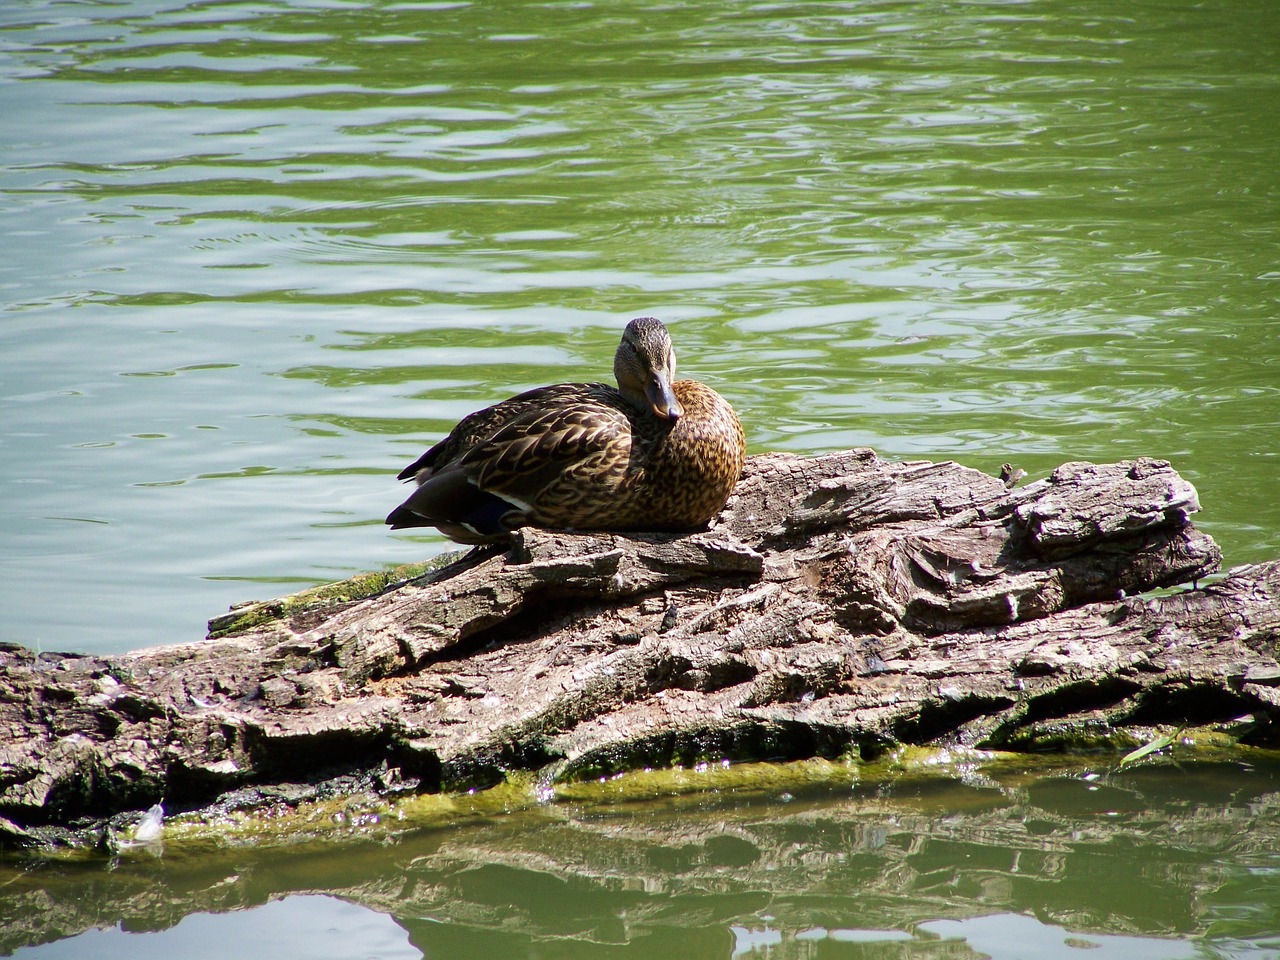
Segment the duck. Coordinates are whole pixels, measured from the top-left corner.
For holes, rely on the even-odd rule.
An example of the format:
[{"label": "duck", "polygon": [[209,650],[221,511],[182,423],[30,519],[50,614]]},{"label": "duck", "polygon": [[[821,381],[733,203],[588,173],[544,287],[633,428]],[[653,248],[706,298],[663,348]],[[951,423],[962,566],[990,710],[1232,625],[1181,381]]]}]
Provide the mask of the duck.
[{"label": "duck", "polygon": [[398,479],[416,482],[414,492],[385,519],[390,528],[433,527],[460,544],[484,544],[502,541],[523,525],[570,531],[691,531],[703,528],[722,510],[741,475],[745,459],[745,430],[731,405],[712,388],[695,380],[675,380],[676,355],[668,329],[658,318],[640,316],[626,325],[614,358],[615,387],[602,383],[562,383],[532,389],[465,416],[447,435],[399,473]]}]

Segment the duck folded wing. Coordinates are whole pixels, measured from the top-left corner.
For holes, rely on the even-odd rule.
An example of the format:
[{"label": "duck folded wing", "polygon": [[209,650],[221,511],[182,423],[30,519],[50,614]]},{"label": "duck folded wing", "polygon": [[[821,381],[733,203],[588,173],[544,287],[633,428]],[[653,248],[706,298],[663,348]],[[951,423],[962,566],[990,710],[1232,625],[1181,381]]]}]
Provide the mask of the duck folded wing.
[{"label": "duck folded wing", "polygon": [[528,522],[572,526],[612,509],[618,488],[625,480],[631,458],[631,425],[626,414],[614,404],[579,396],[574,407],[551,411],[535,406],[502,424],[489,436],[475,442],[455,461],[437,455],[435,464],[426,463],[431,452],[419,460],[419,487],[388,519],[394,527],[435,526],[461,542],[486,542]]},{"label": "duck folded wing", "polygon": [[480,544],[501,537],[520,524],[521,511],[510,502],[481,490],[472,484],[458,463],[452,463],[436,471],[387,517],[386,522],[394,529],[413,527],[436,527],[459,543]]},{"label": "duck folded wing", "polygon": [[423,481],[435,471],[458,459],[472,447],[489,437],[506,424],[528,416],[535,416],[548,411],[557,411],[577,402],[583,397],[608,391],[608,387],[598,383],[564,383],[530,389],[492,406],[478,410],[464,417],[446,436],[398,474],[398,479]]},{"label": "duck folded wing", "polygon": [[[582,526],[592,512],[612,509],[620,486],[625,483],[632,458],[632,425],[626,413],[614,404],[581,397],[575,405],[563,409],[533,411],[502,426],[493,435],[472,447],[458,462],[477,487],[525,507],[528,518],[538,523]],[[564,515],[569,503],[580,509],[572,516]]]}]

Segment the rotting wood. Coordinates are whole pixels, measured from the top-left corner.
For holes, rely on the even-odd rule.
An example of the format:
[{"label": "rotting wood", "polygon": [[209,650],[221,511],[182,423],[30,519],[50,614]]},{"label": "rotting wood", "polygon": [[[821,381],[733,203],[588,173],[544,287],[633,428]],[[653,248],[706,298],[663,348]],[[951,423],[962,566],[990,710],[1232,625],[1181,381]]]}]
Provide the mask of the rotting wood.
[{"label": "rotting wood", "polygon": [[357,782],[391,790],[452,790],[493,785],[514,769],[571,779],[676,762],[874,755],[901,743],[951,743],[1021,751],[1123,736],[1126,725],[1252,719],[1252,742],[1275,743],[1280,696],[1276,640],[1280,625],[1280,561],[1238,569],[1206,586],[1163,596],[1133,595],[1197,580],[1217,570],[1219,550],[1187,517],[1199,508],[1195,490],[1162,460],[1062,465],[1047,478],[1016,488],[959,464],[885,461],[866,449],[810,458],[775,453],[753,458],[726,509],[707,531],[689,535],[574,534],[522,529],[508,549],[483,549],[361,599],[274,602],[214,620],[209,640],[112,657],[37,654],[15,645],[0,650],[0,813],[11,841],[48,842],[62,827],[91,824],[163,799],[170,809],[197,809],[228,793],[296,782]]}]

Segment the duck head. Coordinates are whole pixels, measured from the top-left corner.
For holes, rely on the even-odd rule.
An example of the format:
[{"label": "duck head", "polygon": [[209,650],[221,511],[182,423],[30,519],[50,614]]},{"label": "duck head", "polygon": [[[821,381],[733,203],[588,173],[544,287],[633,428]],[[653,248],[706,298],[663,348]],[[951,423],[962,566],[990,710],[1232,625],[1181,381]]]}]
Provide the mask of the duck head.
[{"label": "duck head", "polygon": [[631,320],[625,329],[615,357],[614,371],[621,393],[639,408],[649,407],[657,418],[674,422],[683,414],[683,408],[675,396],[672,386],[675,376],[676,363],[674,350],[669,333],[661,322],[651,316]]}]

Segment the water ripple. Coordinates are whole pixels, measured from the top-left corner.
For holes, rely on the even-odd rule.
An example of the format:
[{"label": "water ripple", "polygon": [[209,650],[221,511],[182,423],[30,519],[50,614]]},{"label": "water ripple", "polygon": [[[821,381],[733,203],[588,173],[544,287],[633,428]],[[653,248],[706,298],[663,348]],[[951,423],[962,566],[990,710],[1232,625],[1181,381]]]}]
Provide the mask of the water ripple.
[{"label": "water ripple", "polygon": [[[683,371],[715,384],[742,412],[754,451],[872,444],[889,456],[958,457],[988,471],[1013,458],[1034,474],[1067,459],[1170,455],[1197,484],[1232,559],[1274,554],[1280,514],[1270,490],[1280,437],[1275,326],[1280,134],[1258,105],[1275,97],[1274,6],[1255,0],[1134,13],[1098,3],[968,4],[960,17],[920,4],[840,2],[818,5],[524,4],[518,22],[490,4],[300,4],[125,0],[111,5],[5,5],[0,12],[0,205],[4,431],[3,520],[16,552],[4,571],[25,603],[8,629],[108,647],[171,639],[257,583],[329,579],[334,555],[355,571],[445,548],[438,539],[389,539],[378,529],[405,458],[470,410],[539,382],[607,378],[621,320],[653,313],[672,323]],[[47,624],[48,583],[91,597],[109,588],[157,611],[148,635],[128,616],[110,627],[92,610]],[[84,558],[131,556],[105,581]],[[40,517],[92,517],[106,524],[46,522]]]}]

